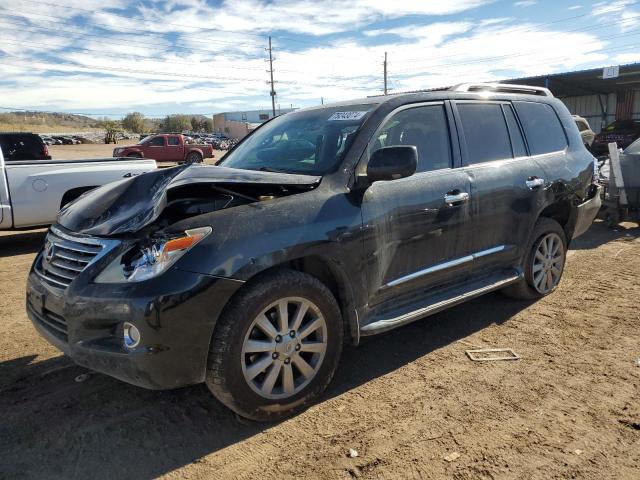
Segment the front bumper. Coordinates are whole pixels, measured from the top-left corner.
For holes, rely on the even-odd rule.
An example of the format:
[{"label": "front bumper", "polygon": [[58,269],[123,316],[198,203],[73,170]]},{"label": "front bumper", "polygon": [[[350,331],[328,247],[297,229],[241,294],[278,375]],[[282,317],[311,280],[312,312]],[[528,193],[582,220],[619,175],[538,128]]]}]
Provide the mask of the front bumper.
[{"label": "front bumper", "polygon": [[576,221],[572,238],[576,238],[586,232],[593,222],[601,206],[601,200],[602,186],[598,185],[588,200],[577,206],[577,212]]},{"label": "front bumper", "polygon": [[[145,282],[126,284],[107,284],[83,283],[82,274],[66,289],[54,288],[43,281],[32,271],[28,277],[26,305],[28,316],[40,334],[80,365],[138,386],[153,389],[175,388],[204,381],[210,341],[214,327],[221,310],[242,283],[237,281],[182,271],[174,268],[154,279]],[[135,349],[125,349],[122,339],[122,325],[124,321],[132,323],[140,330],[142,341]]]}]

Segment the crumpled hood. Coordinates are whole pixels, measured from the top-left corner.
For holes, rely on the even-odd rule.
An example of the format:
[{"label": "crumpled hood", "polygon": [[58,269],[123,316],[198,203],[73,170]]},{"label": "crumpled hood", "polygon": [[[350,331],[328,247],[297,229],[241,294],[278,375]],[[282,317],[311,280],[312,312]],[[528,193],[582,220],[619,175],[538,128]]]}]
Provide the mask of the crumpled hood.
[{"label": "crumpled hood", "polygon": [[57,223],[70,231],[87,235],[104,236],[135,232],[157,219],[167,204],[167,191],[175,187],[192,183],[231,184],[266,184],[286,186],[313,186],[320,182],[321,177],[315,176],[245,170],[214,166],[192,165],[185,165],[161,169],[108,184],[90,191],[65,207],[58,213]]}]

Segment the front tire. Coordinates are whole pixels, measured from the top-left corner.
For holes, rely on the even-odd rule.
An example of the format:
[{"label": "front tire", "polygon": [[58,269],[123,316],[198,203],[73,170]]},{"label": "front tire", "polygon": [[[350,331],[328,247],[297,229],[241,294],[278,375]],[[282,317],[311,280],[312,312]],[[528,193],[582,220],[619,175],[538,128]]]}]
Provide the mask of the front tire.
[{"label": "front tire", "polygon": [[564,231],[558,222],[550,218],[542,217],[537,220],[532,233],[523,265],[524,275],[518,282],[502,290],[505,295],[509,297],[529,300],[541,298],[555,291],[561,279],[566,261],[567,243]]},{"label": "front tire", "polygon": [[343,326],[339,307],[334,297],[327,287],[313,276],[293,270],[281,270],[266,275],[253,281],[231,301],[216,325],[210,350],[206,380],[207,386],[216,398],[239,415],[253,420],[270,421],[285,418],[309,406],[325,389],[331,380],[338,364],[343,344]]}]

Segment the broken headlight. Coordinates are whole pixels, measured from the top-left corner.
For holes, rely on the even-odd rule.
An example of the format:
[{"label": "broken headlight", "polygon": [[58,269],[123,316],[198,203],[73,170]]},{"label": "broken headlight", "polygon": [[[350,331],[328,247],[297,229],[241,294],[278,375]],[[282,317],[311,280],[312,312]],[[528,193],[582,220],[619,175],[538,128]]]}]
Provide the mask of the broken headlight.
[{"label": "broken headlight", "polygon": [[153,278],[163,273],[188,251],[209,235],[212,231],[211,227],[203,227],[194,229],[186,230],[183,235],[173,237],[153,239],[149,243],[142,246],[138,246],[115,259],[95,280],[98,283],[138,282]]}]

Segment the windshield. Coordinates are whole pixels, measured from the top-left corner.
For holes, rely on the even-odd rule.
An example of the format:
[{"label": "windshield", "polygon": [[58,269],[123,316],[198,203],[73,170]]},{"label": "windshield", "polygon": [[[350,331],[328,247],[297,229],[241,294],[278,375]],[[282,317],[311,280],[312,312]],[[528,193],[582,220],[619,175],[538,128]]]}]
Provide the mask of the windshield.
[{"label": "windshield", "polygon": [[624,151],[625,154],[640,154],[640,139],[638,139],[635,141],[627,147]]},{"label": "windshield", "polygon": [[358,130],[375,105],[367,104],[325,108],[296,112],[278,117],[260,128],[225,157],[220,164],[226,167],[243,169],[272,171],[313,175],[323,175],[335,169],[350,146]]}]

